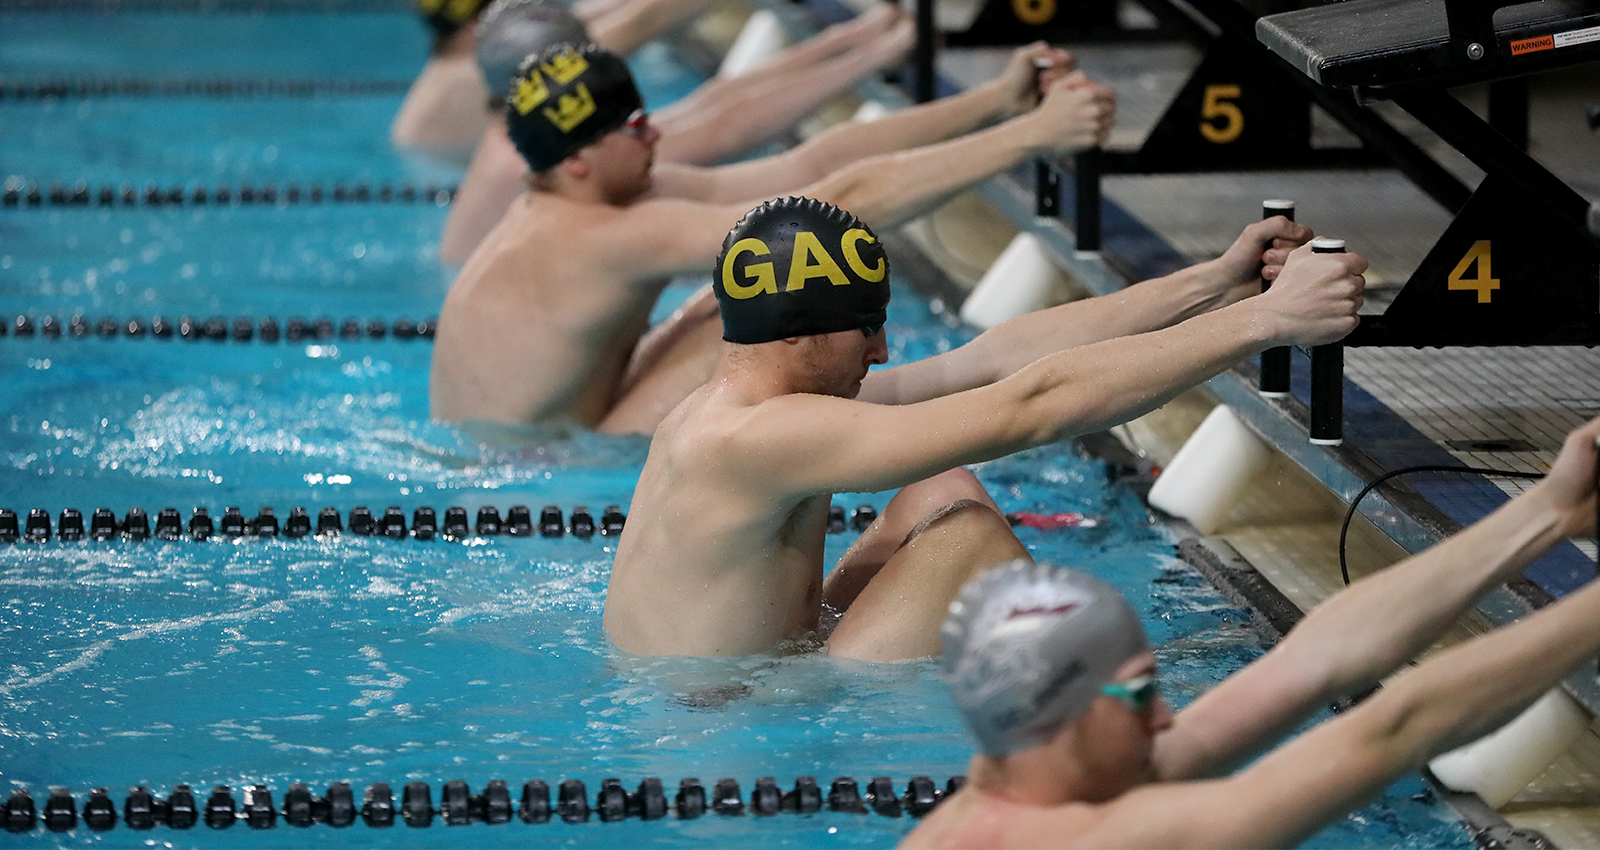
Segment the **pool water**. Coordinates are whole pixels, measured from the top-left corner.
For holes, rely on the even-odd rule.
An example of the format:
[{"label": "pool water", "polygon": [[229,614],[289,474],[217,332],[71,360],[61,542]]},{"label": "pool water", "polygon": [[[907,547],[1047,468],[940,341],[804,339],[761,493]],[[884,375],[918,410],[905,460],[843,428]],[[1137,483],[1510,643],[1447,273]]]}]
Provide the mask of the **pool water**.
[{"label": "pool water", "polygon": [[[600,622],[614,539],[480,537],[448,542],[345,536],[330,539],[0,544],[0,782],[30,789],[41,807],[47,786],[108,787],[120,811],[124,788],[145,783],[159,796],[183,781],[203,800],[212,785],[269,785],[280,805],[289,783],[401,786],[464,779],[477,792],[490,780],[583,779],[592,793],[612,775],[631,790],[641,779],[736,778],[747,795],[758,777],[818,779],[931,776],[938,783],[964,771],[971,749],[932,663],[862,664],[820,658],[632,659],[608,646]],[[0,507],[113,511],[240,507],[247,518],[259,509],[382,508],[511,507],[627,505],[648,443],[570,428],[448,427],[427,422],[427,341],[226,342],[0,338]],[[432,204],[0,209],[0,316],[270,316],[418,318],[436,313],[449,279],[432,253],[446,210]],[[384,140],[399,94],[300,99],[113,98],[0,103],[0,169],[32,181],[455,181],[460,174],[395,156]],[[180,15],[140,12],[115,15],[0,14],[0,78],[67,76],[407,79],[421,66],[426,39],[408,14]],[[1092,570],[1128,592],[1157,642],[1165,694],[1178,707],[1263,651],[1247,617],[1174,556],[1172,542],[1133,495],[1107,482],[1106,467],[1064,442],[975,467],[1005,511],[1091,512],[1107,519],[1095,528],[1018,532],[1039,559]],[[893,846],[912,819],[830,813],[682,821],[373,829],[134,831],[4,834],[4,846],[522,846],[532,841],[580,846]],[[1309,846],[1467,846],[1466,832],[1410,778],[1370,806],[1311,839]],[[898,279],[889,321],[893,363],[948,350],[971,335]],[[691,73],[654,48],[638,63],[651,99],[680,96]],[[843,494],[837,504],[883,506],[891,494]],[[855,535],[829,537],[830,564]],[[662,311],[698,282],[672,287]],[[744,695],[708,705],[706,691]]]}]

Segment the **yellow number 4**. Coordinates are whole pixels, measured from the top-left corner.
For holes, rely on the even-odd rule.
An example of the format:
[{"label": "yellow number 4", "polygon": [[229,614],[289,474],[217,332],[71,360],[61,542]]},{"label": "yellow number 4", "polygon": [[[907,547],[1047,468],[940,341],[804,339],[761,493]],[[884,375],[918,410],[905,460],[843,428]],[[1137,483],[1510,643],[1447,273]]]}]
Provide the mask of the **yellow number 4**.
[{"label": "yellow number 4", "polygon": [[[1491,292],[1499,288],[1499,280],[1492,277],[1490,240],[1479,240],[1473,244],[1448,276],[1447,281],[1449,290],[1473,290],[1477,292],[1477,303],[1489,303],[1491,299]],[[1477,264],[1477,277],[1465,279],[1464,274],[1473,263]]]},{"label": "yellow number 4", "polygon": [[[1241,97],[1241,88],[1237,85],[1208,85],[1204,91],[1199,128],[1201,134],[1207,141],[1217,144],[1226,144],[1234,141],[1243,133],[1244,117],[1238,105],[1229,101]],[[1217,118],[1223,119],[1220,126],[1210,122]]]}]

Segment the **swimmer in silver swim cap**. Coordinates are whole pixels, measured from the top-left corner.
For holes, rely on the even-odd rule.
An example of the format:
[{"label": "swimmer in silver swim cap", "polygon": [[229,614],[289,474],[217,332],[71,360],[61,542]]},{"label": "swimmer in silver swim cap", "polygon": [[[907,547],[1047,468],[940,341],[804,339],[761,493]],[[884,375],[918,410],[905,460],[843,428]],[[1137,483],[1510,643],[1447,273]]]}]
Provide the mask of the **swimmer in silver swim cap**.
[{"label": "swimmer in silver swim cap", "polygon": [[997,758],[1043,742],[1086,711],[1125,663],[1150,649],[1138,617],[1114,587],[1083,572],[1018,560],[991,570],[966,585],[951,606],[941,631],[943,646],[941,669],[950,686],[952,695],[985,755]]},{"label": "swimmer in silver swim cap", "polygon": [[483,11],[479,21],[475,49],[475,57],[489,90],[489,109],[497,111],[504,109],[506,94],[522,62],[531,54],[539,54],[551,46],[564,43],[582,44],[590,40],[585,25],[563,5],[553,0],[496,0]]},{"label": "swimmer in silver swim cap", "polygon": [[[1447,778],[1450,770],[1435,757],[1481,738],[1536,704],[1542,709],[1566,703],[1576,724],[1587,727],[1589,712],[1577,711],[1561,685],[1576,675],[1591,677],[1600,647],[1600,581],[1590,581],[1518,621],[1441,649],[1437,643],[1486,597],[1569,537],[1595,534],[1598,418],[1571,433],[1545,479],[1456,536],[1399,563],[1378,569],[1317,603],[1272,649],[1171,713],[1150,688],[1154,657],[1142,653],[1124,663],[1086,710],[1041,743],[1028,747],[1024,728],[1071,715],[1070,703],[1090,697],[1105,668],[1090,669],[1089,651],[1109,663],[1140,645],[1136,626],[1090,582],[1030,566],[1007,566],[967,587],[949,620],[946,664],[959,700],[982,740],[961,789],[945,798],[901,841],[900,848],[1274,848],[1294,846],[1373,801],[1356,819],[1370,823],[1391,816],[1390,804],[1376,800],[1393,781],[1431,764],[1434,776],[1452,788],[1510,795],[1497,762]],[[1363,846],[1401,846],[1410,835],[1376,836],[1362,828]],[[1350,696],[1354,707],[1328,718],[1323,706]],[[1009,713],[1018,723],[995,722]]]}]

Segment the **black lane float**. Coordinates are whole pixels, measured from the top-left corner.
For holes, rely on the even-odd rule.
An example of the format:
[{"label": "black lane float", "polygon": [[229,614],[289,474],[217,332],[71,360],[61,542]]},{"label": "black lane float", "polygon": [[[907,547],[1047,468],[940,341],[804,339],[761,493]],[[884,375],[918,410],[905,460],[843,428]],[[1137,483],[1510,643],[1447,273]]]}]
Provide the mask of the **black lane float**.
[{"label": "black lane float", "polygon": [[[592,803],[582,779],[561,780],[554,804],[546,781],[533,778],[522,785],[520,802],[514,805],[505,780],[491,780],[480,794],[473,794],[464,780],[447,781],[437,808],[427,782],[415,781],[405,784],[398,806],[389,784],[380,782],[367,786],[360,807],[348,782],[332,783],[323,796],[313,796],[306,783],[291,783],[280,807],[275,806],[271,789],[259,784],[244,788],[241,805],[228,785],[216,785],[202,805],[188,784],[177,784],[166,798],[155,797],[145,785],[130,789],[123,802],[122,819],[130,829],[141,831],[163,826],[184,831],[202,822],[213,829],[226,829],[241,820],[253,829],[270,829],[281,818],[291,826],[302,828],[320,824],[343,829],[360,821],[370,828],[390,828],[399,820],[412,829],[430,827],[437,817],[449,826],[509,824],[514,818],[528,824],[544,824],[556,819],[568,824],[587,823],[593,816],[606,823],[635,818],[652,822],[673,814],[680,820],[696,819],[709,812],[725,817],[834,812],[864,814],[870,810],[884,817],[922,817],[965,784],[965,776],[952,776],[941,789],[927,776],[912,777],[898,795],[889,776],[873,777],[863,792],[851,776],[836,777],[825,795],[813,776],[800,776],[791,791],[782,791],[773,777],[758,778],[747,805],[736,778],[717,779],[709,795],[698,778],[683,778],[670,801],[660,778],[644,778],[634,792],[627,792],[619,778],[604,778]],[[91,831],[114,830],[119,815],[106,787],[92,789],[80,810],[69,788],[51,785],[41,811],[26,788],[14,788],[0,811],[5,830],[15,833],[32,831],[40,822],[53,833],[76,829],[80,816]]]},{"label": "black lane float", "polygon": [[364,321],[349,316],[336,323],[331,317],[308,318],[294,315],[281,324],[277,318],[240,316],[230,320],[218,315],[203,319],[187,315],[172,320],[164,316],[119,318],[106,316],[92,322],[82,314],[75,314],[65,322],[53,315],[45,315],[37,322],[29,315],[17,315],[13,320],[0,322],[0,338],[9,335],[21,339],[40,337],[53,340],[62,338],[83,339],[92,335],[109,341],[121,337],[162,341],[177,339],[193,342],[202,340],[269,343],[380,340],[390,337],[399,340],[434,339],[437,327],[437,317],[414,320],[404,317],[395,319],[373,318]]}]

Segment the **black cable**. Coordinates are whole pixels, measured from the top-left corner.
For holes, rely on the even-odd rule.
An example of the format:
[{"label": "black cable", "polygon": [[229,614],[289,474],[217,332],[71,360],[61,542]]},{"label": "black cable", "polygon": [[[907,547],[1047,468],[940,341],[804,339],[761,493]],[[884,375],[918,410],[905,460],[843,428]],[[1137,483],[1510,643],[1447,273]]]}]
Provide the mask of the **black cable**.
[{"label": "black cable", "polygon": [[1338,546],[1341,574],[1344,583],[1347,587],[1351,582],[1348,569],[1346,553],[1346,540],[1348,529],[1358,508],[1359,503],[1368,493],[1387,480],[1400,475],[1419,472],[1454,472],[1476,474],[1508,478],[1533,479],[1542,479],[1546,474],[1460,466],[1419,465],[1397,469],[1381,475],[1363,488],[1351,502],[1341,527]]}]

